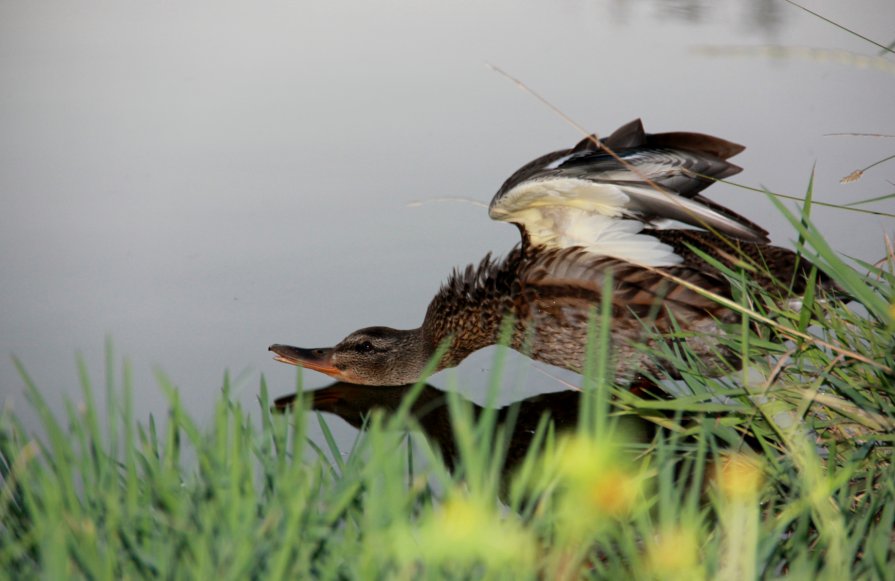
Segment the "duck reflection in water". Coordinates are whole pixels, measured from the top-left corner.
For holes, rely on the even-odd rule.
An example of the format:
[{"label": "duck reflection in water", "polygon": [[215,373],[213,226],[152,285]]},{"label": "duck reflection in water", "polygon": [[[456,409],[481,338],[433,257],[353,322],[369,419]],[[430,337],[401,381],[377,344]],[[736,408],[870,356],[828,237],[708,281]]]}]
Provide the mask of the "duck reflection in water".
[{"label": "duck reflection in water", "polygon": [[[524,460],[531,446],[538,427],[544,416],[548,417],[557,433],[573,431],[577,427],[583,393],[578,391],[561,391],[536,395],[499,408],[496,413],[496,426],[511,430],[504,471],[509,473]],[[310,409],[337,415],[357,429],[362,429],[367,416],[376,409],[388,415],[396,412],[414,385],[370,387],[342,382],[337,382],[327,387],[303,394]],[[454,436],[448,403],[449,393],[426,384],[415,400],[409,411],[432,446],[441,452],[446,466],[452,471],[456,464],[459,452]],[[655,424],[637,416],[623,416],[625,435],[645,442],[650,440],[655,430]],[[284,412],[295,406],[296,394],[275,399],[273,411]],[[473,418],[479,418],[485,408],[463,397],[462,400],[472,408]]]}]

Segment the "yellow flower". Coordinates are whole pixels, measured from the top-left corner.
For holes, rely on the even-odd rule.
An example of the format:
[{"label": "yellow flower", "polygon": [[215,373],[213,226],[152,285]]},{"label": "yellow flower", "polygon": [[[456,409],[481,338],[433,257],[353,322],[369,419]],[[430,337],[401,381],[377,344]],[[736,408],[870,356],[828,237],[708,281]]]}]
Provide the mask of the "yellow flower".
[{"label": "yellow flower", "polygon": [[659,535],[648,545],[647,562],[652,577],[658,579],[680,579],[693,580],[706,578],[701,565],[700,549],[696,531],[689,529],[671,529]]},{"label": "yellow flower", "polygon": [[478,564],[490,569],[529,570],[534,567],[536,544],[532,535],[511,514],[501,515],[495,505],[458,494],[451,497],[442,505],[436,508],[424,518],[416,532],[407,531],[410,537],[396,539],[399,556],[402,560],[409,561],[420,559],[424,562],[470,566]]},{"label": "yellow flower", "polygon": [[487,511],[464,498],[456,497],[447,501],[441,508],[440,514],[436,518],[438,526],[445,542],[467,539],[474,535],[484,525],[495,516],[492,511]]},{"label": "yellow flower", "polygon": [[740,500],[753,498],[757,496],[764,481],[764,468],[762,460],[756,456],[738,453],[734,453],[722,459],[717,475],[717,485],[722,494],[729,499]]},{"label": "yellow flower", "polygon": [[542,473],[552,475],[553,491],[548,502],[555,505],[559,528],[571,543],[598,535],[609,527],[616,526],[617,519],[626,517],[634,511],[637,501],[642,495],[645,480],[643,471],[624,454],[624,449],[617,439],[597,439],[584,435],[577,435],[560,440],[553,452],[545,454],[542,465]]},{"label": "yellow flower", "polygon": [[612,467],[595,479],[589,488],[589,500],[592,507],[602,513],[615,517],[620,517],[630,512],[636,498],[640,491],[640,481],[635,476],[617,467]]},{"label": "yellow flower", "polygon": [[560,478],[569,484],[592,483],[608,470],[618,465],[618,445],[613,441],[599,441],[583,435],[578,435],[564,439],[558,446],[554,457],[556,470]]}]

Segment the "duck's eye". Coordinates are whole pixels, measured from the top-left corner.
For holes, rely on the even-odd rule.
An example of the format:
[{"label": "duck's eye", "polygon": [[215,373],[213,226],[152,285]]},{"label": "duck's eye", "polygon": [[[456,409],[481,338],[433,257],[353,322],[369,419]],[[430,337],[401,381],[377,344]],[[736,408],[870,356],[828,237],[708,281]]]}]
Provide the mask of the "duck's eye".
[{"label": "duck's eye", "polygon": [[373,347],[370,341],[365,341],[360,343],[355,346],[355,350],[360,353],[368,353],[373,351]]}]

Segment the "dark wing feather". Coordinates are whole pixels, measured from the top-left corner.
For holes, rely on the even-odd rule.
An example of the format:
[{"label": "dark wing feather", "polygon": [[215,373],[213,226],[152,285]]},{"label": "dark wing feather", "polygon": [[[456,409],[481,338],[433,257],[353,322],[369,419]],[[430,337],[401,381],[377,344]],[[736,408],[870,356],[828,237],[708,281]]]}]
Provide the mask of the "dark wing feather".
[{"label": "dark wing feather", "polygon": [[[524,208],[537,206],[578,207],[572,201],[563,198],[563,192],[554,190],[550,184],[562,184],[564,180],[575,180],[593,183],[597,186],[617,187],[630,197],[623,214],[649,223],[664,219],[673,219],[698,227],[717,230],[734,237],[753,242],[768,242],[767,231],[741,216],[699,194],[716,180],[728,178],[742,169],[726,160],[744,150],[743,146],[718,138],[698,133],[680,132],[647,134],[639,119],[624,125],[602,141],[591,135],[569,149],[552,152],[524,165],[507,179],[492,200],[489,211],[492,218],[514,221],[520,228],[526,241]],[[533,201],[530,191],[519,197],[523,188],[539,183],[546,184],[544,197]]]}]

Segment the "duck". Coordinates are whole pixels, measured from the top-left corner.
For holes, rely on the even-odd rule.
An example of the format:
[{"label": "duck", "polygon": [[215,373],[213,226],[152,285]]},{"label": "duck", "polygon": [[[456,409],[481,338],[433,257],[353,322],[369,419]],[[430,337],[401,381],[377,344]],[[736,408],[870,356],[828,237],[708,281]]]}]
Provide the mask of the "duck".
[{"label": "duck", "polygon": [[734,297],[734,285],[724,269],[746,272],[749,282],[786,301],[803,294],[812,276],[819,288],[833,285],[814,266],[788,249],[772,245],[766,229],[703,195],[704,189],[743,170],[728,160],[746,147],[714,136],[690,132],[647,133],[638,118],[605,137],[590,134],[571,148],[545,154],[522,166],[503,182],[488,207],[493,220],[515,224],[522,240],[503,257],[486,256],[480,262],[453,271],[431,301],[419,327],[407,330],[375,325],[352,332],[333,347],[302,348],[280,343],[269,346],[275,360],[326,374],[340,382],[371,386],[393,386],[413,383],[434,372],[459,365],[471,353],[505,339],[510,347],[535,360],[581,373],[587,360],[589,328],[600,323],[595,316],[609,300],[608,368],[616,384],[626,385],[681,378],[677,367],[656,354],[683,340],[706,376],[720,376],[738,369],[739,359],[724,340],[725,330],[740,320],[739,313],[697,289],[726,298]]}]

